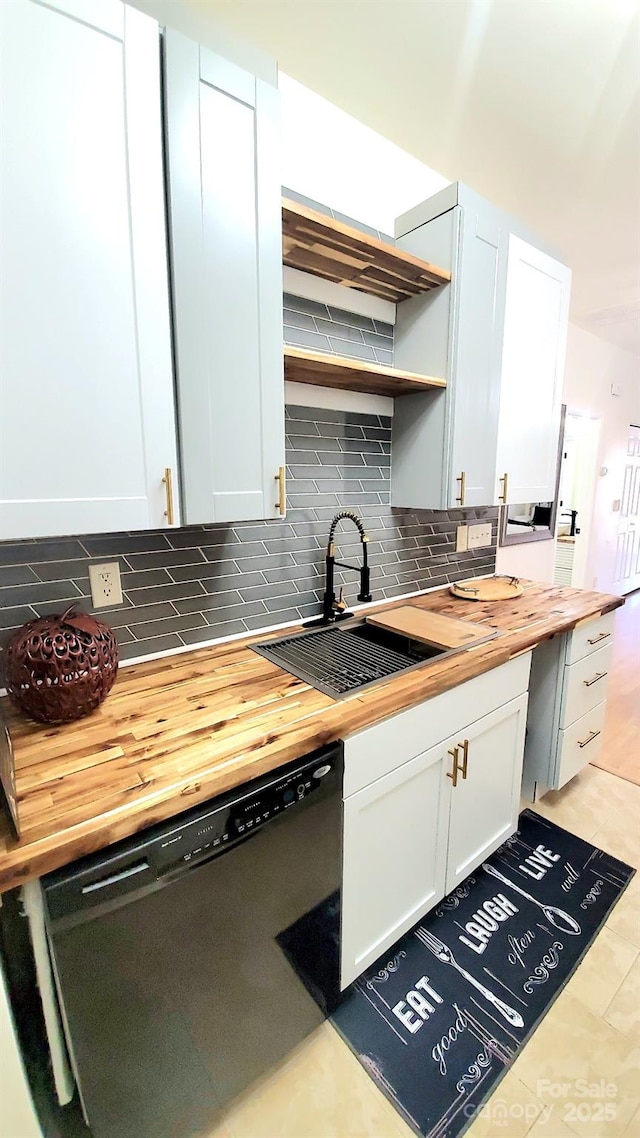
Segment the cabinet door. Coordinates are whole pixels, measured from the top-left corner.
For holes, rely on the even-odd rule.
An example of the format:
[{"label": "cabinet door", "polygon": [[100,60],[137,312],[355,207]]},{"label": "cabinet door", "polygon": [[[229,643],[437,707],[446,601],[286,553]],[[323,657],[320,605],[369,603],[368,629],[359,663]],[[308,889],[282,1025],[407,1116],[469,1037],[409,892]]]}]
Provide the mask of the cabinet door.
[{"label": "cabinet door", "polygon": [[168,28],[165,41],[166,99],[174,317],[184,516],[188,524],[278,517],[276,476],[284,461],[284,395],[282,341],[282,270],[280,177],[278,155],[278,91]]},{"label": "cabinet door", "polygon": [[555,493],[558,447],[571,274],[569,269],[519,238],[511,235],[509,242],[497,457],[497,483],[492,501],[497,502],[504,493],[503,475],[508,475],[506,499],[510,504],[553,500]]},{"label": "cabinet door", "polygon": [[454,743],[458,746],[461,764],[465,741],[467,751],[466,778],[459,772],[456,786],[452,789],[447,862],[446,891],[450,891],[514,832],[517,826],[524,747],[527,701],[526,693],[468,727],[463,737],[456,737]]},{"label": "cabinet door", "polygon": [[400,238],[398,246],[451,270],[452,284],[398,305],[394,351],[395,365],[422,373],[446,376],[446,391],[411,395],[396,400],[393,437],[392,502],[397,506],[445,509],[490,504],[494,499],[504,312],[509,228],[507,219],[492,205],[469,191],[464,208],[458,205]]},{"label": "cabinet door", "polygon": [[499,410],[508,232],[504,218],[494,208],[479,200],[475,206],[471,203],[462,210],[458,271],[460,276],[457,320],[453,335],[453,394],[447,507],[485,505],[493,500]]},{"label": "cabinet door", "polygon": [[177,472],[164,203],[158,25],[150,18],[116,0],[80,8],[75,0],[56,0],[55,6],[14,0],[0,5],[1,32],[2,264],[0,303],[0,537],[4,539],[166,526],[165,467]]},{"label": "cabinet door", "polygon": [[344,847],[342,909],[342,954],[341,983],[344,988],[444,895],[447,822],[451,793],[442,746],[427,751],[344,801]]}]

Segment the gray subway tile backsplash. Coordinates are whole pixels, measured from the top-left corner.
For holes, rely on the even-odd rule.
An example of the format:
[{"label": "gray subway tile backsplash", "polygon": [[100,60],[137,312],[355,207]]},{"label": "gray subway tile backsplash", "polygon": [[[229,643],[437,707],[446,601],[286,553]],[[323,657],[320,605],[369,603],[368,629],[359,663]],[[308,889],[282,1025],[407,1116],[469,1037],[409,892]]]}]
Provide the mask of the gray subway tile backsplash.
[{"label": "gray subway tile backsplash", "polygon": [[317,350],[330,354],[374,362],[393,363],[393,326],[374,321],[373,319],[310,300],[298,298],[286,293],[283,299],[284,341],[289,345]]},{"label": "gray subway tile backsplash", "polygon": [[[353,508],[361,515],[368,533],[374,598],[392,597],[494,570],[497,520],[496,509],[440,512],[392,509],[389,505],[390,446],[391,420],[377,415],[293,406],[286,408],[288,483],[287,520],[187,527],[179,530],[0,543],[0,645],[20,624],[41,614],[64,610],[74,601],[91,612],[87,567],[103,558],[119,561],[124,598],[123,605],[95,612],[114,627],[123,660],[311,617],[319,612],[324,584],[325,548],[330,521],[339,508]],[[476,518],[491,521],[493,547],[459,555],[455,551],[456,523]],[[351,524],[340,522],[337,532],[338,551],[347,561],[359,557],[359,540]],[[340,571],[336,575],[349,603],[356,603],[357,575]]]}]

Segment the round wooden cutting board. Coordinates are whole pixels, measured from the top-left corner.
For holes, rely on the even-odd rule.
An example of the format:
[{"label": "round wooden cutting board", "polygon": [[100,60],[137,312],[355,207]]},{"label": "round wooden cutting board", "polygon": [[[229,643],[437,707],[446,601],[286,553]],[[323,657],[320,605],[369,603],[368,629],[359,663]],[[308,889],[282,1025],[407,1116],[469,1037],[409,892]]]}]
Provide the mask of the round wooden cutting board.
[{"label": "round wooden cutting board", "polygon": [[518,578],[507,576],[494,576],[489,578],[479,579],[470,579],[455,583],[450,585],[450,593],[462,599],[478,601],[495,601],[515,598],[523,594],[524,590]]}]

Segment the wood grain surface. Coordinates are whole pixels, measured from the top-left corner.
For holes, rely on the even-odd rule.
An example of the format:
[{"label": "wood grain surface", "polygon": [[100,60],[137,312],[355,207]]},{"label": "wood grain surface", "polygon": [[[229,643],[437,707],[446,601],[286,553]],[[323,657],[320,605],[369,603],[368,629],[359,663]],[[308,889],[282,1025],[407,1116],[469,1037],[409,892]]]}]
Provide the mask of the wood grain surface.
[{"label": "wood grain surface", "polygon": [[518,578],[499,575],[482,579],[470,579],[452,584],[449,589],[454,595],[475,601],[492,601],[509,600],[523,594],[523,586]]},{"label": "wood grain surface", "polygon": [[523,596],[514,601],[483,604],[454,598],[446,588],[411,600],[423,609],[468,620],[500,632],[494,639],[335,702],[251,651],[247,644],[268,636],[253,637],[122,668],[106,702],[86,719],[60,727],[45,727],[26,720],[5,699],[2,704],[15,751],[17,792],[23,837],[15,842],[4,822],[0,831],[0,891],[6,890],[114,842],[292,760],[320,746],[350,734],[484,672],[554,634],[571,629],[578,621],[622,605],[620,597],[526,582]]},{"label": "wood grain surface", "polygon": [[426,611],[417,605],[409,604],[366,618],[367,622],[424,643],[447,649],[452,648],[468,647],[495,635],[494,631],[486,626],[479,626],[473,622],[460,620],[454,617]]},{"label": "wood grain surface", "polygon": [[394,246],[353,227],[290,199],[282,199],[283,264],[397,303],[411,296],[427,291],[450,281],[450,273]]},{"label": "wood grain surface", "polygon": [[446,385],[446,379],[421,375],[385,365],[323,353],[318,353],[305,349],[285,345],[284,352],[284,368],[285,380],[342,389],[394,396],[422,390],[443,389]]}]

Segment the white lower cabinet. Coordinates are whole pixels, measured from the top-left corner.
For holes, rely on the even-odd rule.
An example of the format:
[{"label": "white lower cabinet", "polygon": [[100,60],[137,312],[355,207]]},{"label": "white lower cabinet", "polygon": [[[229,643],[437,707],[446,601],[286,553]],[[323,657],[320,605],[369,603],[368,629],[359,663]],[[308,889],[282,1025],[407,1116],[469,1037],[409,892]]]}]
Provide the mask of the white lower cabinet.
[{"label": "white lower cabinet", "polygon": [[345,740],[345,790],[344,813],[341,984],[346,987],[514,831],[517,823],[526,716],[530,654],[525,655]]},{"label": "white lower cabinet", "polygon": [[344,986],[357,976],[424,913],[444,897],[450,789],[445,776],[447,758],[440,747],[434,747],[347,799],[344,804],[344,856],[342,910],[342,978]]},{"label": "white lower cabinet", "polygon": [[609,613],[584,622],[570,633],[552,638],[536,647],[533,656],[522,791],[524,796],[535,802],[548,791],[560,789],[586,765],[597,757],[601,747],[606,705],[608,678],[611,660],[614,613]]},{"label": "white lower cabinet", "polygon": [[526,723],[527,695],[523,694],[467,728],[462,739],[457,736],[455,741],[462,764],[464,759],[466,741],[466,775],[458,773],[457,786],[452,790],[445,891],[449,892],[513,833],[517,825]]}]

